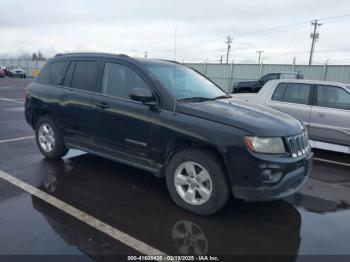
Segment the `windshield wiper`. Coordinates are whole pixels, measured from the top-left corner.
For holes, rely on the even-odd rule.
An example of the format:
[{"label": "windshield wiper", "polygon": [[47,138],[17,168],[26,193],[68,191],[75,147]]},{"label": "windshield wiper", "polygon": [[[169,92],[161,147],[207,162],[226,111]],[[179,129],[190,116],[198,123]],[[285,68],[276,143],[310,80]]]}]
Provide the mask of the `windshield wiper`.
[{"label": "windshield wiper", "polygon": [[226,95],[220,95],[222,96],[215,97],[209,100],[225,99],[230,98],[232,98],[230,96]]},{"label": "windshield wiper", "polygon": [[212,98],[202,97],[189,97],[187,98],[180,99],[177,101],[182,102],[195,102],[210,101],[211,99]]},{"label": "windshield wiper", "polygon": [[231,98],[230,96],[224,95],[220,95],[222,96],[213,97],[215,98],[199,97],[192,97],[180,99],[177,101],[182,102],[196,102],[211,101],[219,99],[224,99]]}]

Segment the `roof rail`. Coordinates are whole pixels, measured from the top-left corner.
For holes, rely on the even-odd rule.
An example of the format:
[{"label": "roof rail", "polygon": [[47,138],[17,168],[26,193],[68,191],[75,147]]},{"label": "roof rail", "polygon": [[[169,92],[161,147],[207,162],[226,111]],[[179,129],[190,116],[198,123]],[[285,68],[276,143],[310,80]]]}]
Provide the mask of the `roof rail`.
[{"label": "roof rail", "polygon": [[157,60],[167,62],[179,64],[183,64],[179,62],[174,60],[160,59],[155,59]]},{"label": "roof rail", "polygon": [[71,55],[111,55],[127,58],[131,58],[131,57],[125,54],[115,54],[111,53],[97,52],[73,52],[69,53],[59,53],[54,56],[54,57],[58,57]]}]

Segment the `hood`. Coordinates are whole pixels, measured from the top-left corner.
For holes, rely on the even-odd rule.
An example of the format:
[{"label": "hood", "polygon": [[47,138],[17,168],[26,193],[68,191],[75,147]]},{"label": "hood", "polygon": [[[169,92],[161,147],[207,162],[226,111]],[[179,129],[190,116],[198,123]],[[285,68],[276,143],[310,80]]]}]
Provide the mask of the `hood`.
[{"label": "hood", "polygon": [[235,88],[236,86],[239,87],[251,87],[251,86],[256,84],[257,81],[242,81],[240,82],[236,82],[235,84]]},{"label": "hood", "polygon": [[245,130],[254,135],[266,137],[283,136],[290,136],[300,133],[304,128],[301,122],[295,118],[279,111],[262,105],[247,102],[234,98],[229,99],[223,99],[212,101],[182,103],[178,104],[178,112],[194,116],[228,125]]}]

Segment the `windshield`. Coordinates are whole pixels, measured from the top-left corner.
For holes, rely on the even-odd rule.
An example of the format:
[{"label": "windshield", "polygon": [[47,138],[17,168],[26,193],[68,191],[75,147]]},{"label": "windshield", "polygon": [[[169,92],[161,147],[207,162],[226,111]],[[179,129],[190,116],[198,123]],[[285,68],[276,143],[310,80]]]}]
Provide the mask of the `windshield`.
[{"label": "windshield", "polygon": [[10,68],[13,69],[22,69],[22,67],[20,66],[15,65],[11,65]]},{"label": "windshield", "polygon": [[158,81],[166,88],[180,101],[191,100],[191,99],[199,101],[200,100],[207,100],[223,98],[228,98],[228,95],[219,88],[217,86],[201,75],[193,70],[187,67],[182,65],[169,63],[170,64],[147,64],[146,66]]}]

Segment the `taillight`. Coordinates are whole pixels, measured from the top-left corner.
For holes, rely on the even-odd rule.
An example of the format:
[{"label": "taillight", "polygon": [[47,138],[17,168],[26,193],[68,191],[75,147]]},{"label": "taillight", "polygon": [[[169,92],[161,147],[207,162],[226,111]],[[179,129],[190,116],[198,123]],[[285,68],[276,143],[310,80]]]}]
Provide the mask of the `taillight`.
[{"label": "taillight", "polygon": [[29,85],[28,83],[26,87],[25,85],[24,92],[24,97],[26,100],[29,96]]}]

